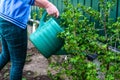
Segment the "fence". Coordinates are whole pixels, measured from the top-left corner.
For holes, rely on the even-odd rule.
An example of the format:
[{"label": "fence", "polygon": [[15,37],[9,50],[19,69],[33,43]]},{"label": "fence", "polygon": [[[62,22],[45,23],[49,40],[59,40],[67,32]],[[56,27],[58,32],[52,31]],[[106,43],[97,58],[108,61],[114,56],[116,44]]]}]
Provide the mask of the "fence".
[{"label": "fence", "polygon": [[[99,5],[98,7],[99,3],[99,0],[71,0],[71,1],[73,5],[77,5],[79,3],[86,6],[91,7],[96,10],[99,10]],[[115,0],[117,1],[116,5],[112,8],[110,15],[110,17],[116,19],[119,15],[120,17],[120,0]],[[50,1],[55,5],[56,5],[60,12],[62,13],[63,9],[64,9],[64,5],[63,0],[48,0]],[[34,12],[38,13],[39,11],[38,12],[39,8],[37,7],[32,7],[31,19],[32,17],[33,19],[33,12]],[[109,1],[111,0],[106,0]]]}]

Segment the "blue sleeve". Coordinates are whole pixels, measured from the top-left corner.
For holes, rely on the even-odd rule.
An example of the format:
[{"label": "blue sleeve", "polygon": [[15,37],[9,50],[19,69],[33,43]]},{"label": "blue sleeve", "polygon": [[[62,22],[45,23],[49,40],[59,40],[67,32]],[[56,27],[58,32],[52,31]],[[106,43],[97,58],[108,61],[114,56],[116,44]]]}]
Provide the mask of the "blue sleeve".
[{"label": "blue sleeve", "polygon": [[36,0],[29,0],[29,3],[27,4],[34,5],[34,1]]}]

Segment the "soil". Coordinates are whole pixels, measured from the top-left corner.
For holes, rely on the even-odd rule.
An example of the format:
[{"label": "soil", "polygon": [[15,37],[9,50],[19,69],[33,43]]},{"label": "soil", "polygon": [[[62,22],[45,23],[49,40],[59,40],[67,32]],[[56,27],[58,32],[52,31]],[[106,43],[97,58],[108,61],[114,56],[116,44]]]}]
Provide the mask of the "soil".
[{"label": "soil", "polygon": [[[47,76],[48,62],[48,60],[37,51],[36,48],[33,47],[33,48],[27,50],[27,56],[26,63],[24,67],[23,73],[23,77],[22,80],[52,80],[48,77],[50,76]],[[10,63],[8,63],[2,70],[0,73],[0,80],[9,80],[9,73],[10,67]]]}]

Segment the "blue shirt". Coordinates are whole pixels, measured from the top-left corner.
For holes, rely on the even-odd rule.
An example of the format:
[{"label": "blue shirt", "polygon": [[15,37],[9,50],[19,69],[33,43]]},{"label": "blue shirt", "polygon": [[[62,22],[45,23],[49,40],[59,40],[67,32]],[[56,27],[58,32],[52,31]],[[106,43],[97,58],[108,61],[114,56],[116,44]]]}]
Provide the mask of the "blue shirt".
[{"label": "blue shirt", "polygon": [[29,19],[31,5],[35,4],[34,3],[34,0],[0,0],[0,17],[18,26],[24,29],[27,27],[28,17]]}]

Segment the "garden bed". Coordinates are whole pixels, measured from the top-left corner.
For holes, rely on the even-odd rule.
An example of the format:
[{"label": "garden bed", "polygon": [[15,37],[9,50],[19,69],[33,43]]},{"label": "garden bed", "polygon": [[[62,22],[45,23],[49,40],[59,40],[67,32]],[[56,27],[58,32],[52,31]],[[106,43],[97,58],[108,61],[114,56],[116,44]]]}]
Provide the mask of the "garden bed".
[{"label": "garden bed", "polygon": [[[32,48],[27,50],[27,54],[28,52],[27,57],[27,58],[23,73],[23,80],[51,80],[47,75],[48,62],[46,58],[45,58],[40,54],[39,53],[34,47]],[[9,70],[10,66],[10,63],[8,63],[0,73],[0,80],[9,80],[9,72],[10,68]]]}]

